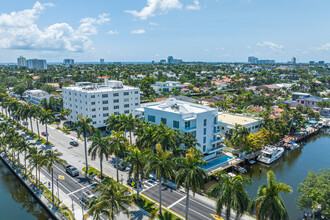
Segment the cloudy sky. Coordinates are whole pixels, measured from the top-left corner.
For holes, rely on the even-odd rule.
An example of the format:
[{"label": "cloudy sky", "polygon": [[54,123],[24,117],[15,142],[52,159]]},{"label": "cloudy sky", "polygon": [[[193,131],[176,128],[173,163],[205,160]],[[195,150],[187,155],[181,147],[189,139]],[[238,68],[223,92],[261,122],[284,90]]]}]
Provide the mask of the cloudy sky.
[{"label": "cloudy sky", "polygon": [[65,58],[73,58],[76,62],[97,61],[103,57],[106,62],[121,61],[126,62],[159,60],[165,58],[169,55],[188,61],[247,61],[247,56],[256,56],[263,59],[274,59],[278,61],[288,61],[293,55],[301,62],[312,60],[321,60],[330,61],[330,33],[329,29],[330,15],[328,11],[330,7],[330,0],[92,0],[52,0],[48,1],[16,0],[5,1],[1,0],[0,15],[0,63],[15,62],[17,57],[22,55],[28,58],[44,58],[51,62],[60,62]]}]

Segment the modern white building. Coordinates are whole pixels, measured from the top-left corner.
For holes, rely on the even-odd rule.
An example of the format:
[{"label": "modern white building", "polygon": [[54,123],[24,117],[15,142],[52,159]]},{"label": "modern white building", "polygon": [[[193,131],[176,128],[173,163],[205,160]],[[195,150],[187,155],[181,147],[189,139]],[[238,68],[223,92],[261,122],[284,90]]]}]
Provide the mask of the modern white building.
[{"label": "modern white building", "polygon": [[17,61],[18,67],[27,67],[27,61],[25,57],[21,56],[18,58],[17,57]]},{"label": "modern white building", "polygon": [[160,94],[162,92],[166,93],[171,91],[172,89],[176,89],[180,91],[181,91],[182,87],[183,88],[185,87],[178,81],[168,81],[164,82],[156,82],[156,84],[152,85],[153,88],[157,94]]},{"label": "modern white building", "polygon": [[47,69],[47,64],[46,60],[38,59],[31,59],[27,60],[27,68],[30,69],[37,69],[35,70]]},{"label": "modern white building", "polygon": [[241,125],[249,130],[250,133],[254,133],[259,131],[262,125],[262,120],[258,118],[246,117],[248,116],[234,114],[224,113],[219,113],[218,116],[219,126],[222,132],[231,135],[229,131],[229,130],[234,128],[236,124]]},{"label": "modern white building", "polygon": [[47,92],[42,90],[36,89],[32,90],[27,90],[23,95],[23,97],[30,103],[28,104],[39,105],[43,99],[46,99],[48,103],[50,97],[54,96],[56,98],[60,98],[53,95],[48,94]]},{"label": "modern white building", "polygon": [[221,142],[225,139],[221,137],[221,132],[218,121],[218,113],[217,109],[212,108],[205,106],[178,100],[174,98],[170,98],[164,101],[142,104],[140,108],[136,109],[140,116],[145,118],[147,122],[155,124],[160,124],[161,122],[171,128],[176,130],[180,130],[185,133],[189,133],[195,136],[200,146],[199,148],[204,155],[206,159],[210,159],[221,153],[222,147]]},{"label": "modern white building", "polygon": [[120,81],[109,81],[105,78],[105,82],[101,84],[94,84],[87,82],[83,82],[67,87],[62,88],[63,104],[63,108],[71,110],[71,115],[67,118],[75,123],[78,119],[78,115],[93,119],[92,125],[95,127],[102,127],[106,126],[106,119],[112,114],[118,115],[119,114],[128,114],[132,113],[135,118],[136,114],[135,109],[140,107],[140,92],[139,88],[126,86]]}]

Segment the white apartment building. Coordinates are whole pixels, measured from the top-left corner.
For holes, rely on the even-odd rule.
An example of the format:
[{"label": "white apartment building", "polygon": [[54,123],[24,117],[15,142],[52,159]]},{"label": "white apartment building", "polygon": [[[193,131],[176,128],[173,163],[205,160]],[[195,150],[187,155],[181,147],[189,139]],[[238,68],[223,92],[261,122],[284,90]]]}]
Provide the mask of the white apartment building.
[{"label": "white apartment building", "polygon": [[183,88],[185,87],[178,81],[167,81],[165,82],[156,82],[156,84],[152,85],[153,88],[157,94],[160,94],[161,92],[165,92],[163,93],[169,92],[173,89],[177,89],[177,90],[181,91],[182,87]]},{"label": "white apartment building", "polygon": [[223,132],[231,136],[231,134],[229,130],[234,128],[236,124],[241,125],[249,130],[250,133],[254,133],[259,131],[262,126],[262,120],[257,118],[248,117],[243,115],[238,115],[226,113],[219,113],[218,116],[219,126],[222,132]]},{"label": "white apartment building", "polygon": [[181,130],[182,132],[189,133],[195,136],[200,145],[199,149],[204,154],[206,159],[210,159],[221,153],[222,147],[221,142],[225,139],[221,138],[221,131],[218,122],[218,112],[216,109],[205,106],[183,101],[177,100],[174,98],[170,98],[164,101],[142,104],[140,108],[135,110],[140,113],[140,116],[144,117],[147,122],[158,124],[162,123],[176,130]]},{"label": "white apartment building", "polygon": [[23,97],[24,98],[30,103],[28,104],[38,105],[42,102],[41,101],[45,99],[49,102],[50,97],[55,97],[53,98],[57,99],[61,97],[59,95],[55,95],[49,94],[45,91],[37,89],[33,89],[35,90],[28,90],[24,92]]},{"label": "white apartment building", "polygon": [[101,84],[94,84],[87,82],[83,82],[67,87],[62,88],[63,103],[64,109],[71,109],[71,114],[68,119],[74,122],[78,121],[78,115],[82,115],[84,117],[93,119],[92,125],[97,128],[106,126],[106,119],[112,114],[118,115],[119,114],[128,114],[132,113],[135,118],[136,114],[135,109],[140,107],[140,92],[139,88],[126,86],[120,81],[109,81],[105,78],[105,82]]}]

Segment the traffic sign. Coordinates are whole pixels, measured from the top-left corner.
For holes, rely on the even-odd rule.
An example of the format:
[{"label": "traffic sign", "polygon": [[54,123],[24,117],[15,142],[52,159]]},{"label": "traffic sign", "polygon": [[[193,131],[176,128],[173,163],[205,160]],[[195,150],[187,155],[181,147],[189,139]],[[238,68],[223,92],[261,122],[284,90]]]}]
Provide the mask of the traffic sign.
[{"label": "traffic sign", "polygon": [[58,175],[58,179],[65,180],[65,177],[62,175]]},{"label": "traffic sign", "polygon": [[211,214],[212,217],[216,220],[225,220],[223,218],[215,214]]}]

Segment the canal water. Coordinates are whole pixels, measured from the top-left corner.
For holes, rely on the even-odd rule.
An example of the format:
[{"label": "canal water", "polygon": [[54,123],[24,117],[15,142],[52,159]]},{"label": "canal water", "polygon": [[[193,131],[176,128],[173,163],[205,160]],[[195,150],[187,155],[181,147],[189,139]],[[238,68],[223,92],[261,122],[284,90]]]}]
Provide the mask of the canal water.
[{"label": "canal water", "polygon": [[271,170],[275,173],[277,182],[283,182],[292,187],[294,193],[288,194],[283,194],[281,195],[284,201],[291,220],[301,219],[303,213],[298,210],[296,198],[300,195],[297,191],[298,186],[305,178],[310,170],[317,172],[323,168],[330,168],[330,129],[321,131],[301,144],[301,148],[291,151],[286,151],[281,159],[268,166],[263,164],[258,163],[252,166],[247,167],[252,180],[252,184],[246,187],[252,201],[255,198],[257,194],[258,187],[262,184],[266,183],[266,175],[269,170]]},{"label": "canal water", "polygon": [[22,184],[10,170],[5,166],[0,159],[0,219],[13,220],[37,220],[47,220],[51,218],[44,208],[40,205],[30,193]]}]

